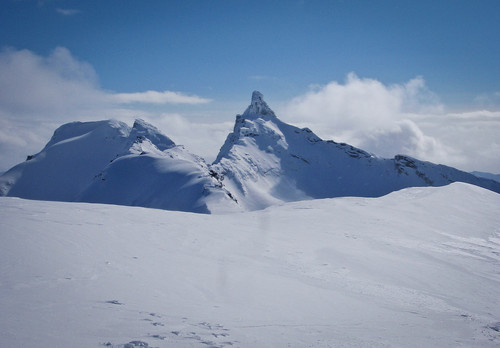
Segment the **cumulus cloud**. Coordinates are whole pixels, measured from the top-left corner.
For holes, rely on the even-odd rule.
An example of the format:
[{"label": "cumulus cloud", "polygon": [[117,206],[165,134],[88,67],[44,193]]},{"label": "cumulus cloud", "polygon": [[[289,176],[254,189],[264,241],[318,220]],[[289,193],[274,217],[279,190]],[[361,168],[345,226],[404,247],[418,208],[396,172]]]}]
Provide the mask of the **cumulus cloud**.
[{"label": "cumulus cloud", "polygon": [[5,49],[0,52],[0,82],[2,90],[0,94],[0,110],[16,113],[18,117],[29,116],[34,112],[50,111],[57,113],[64,112],[67,107],[73,108],[77,105],[100,99],[102,93],[96,88],[97,76],[89,64],[75,60],[66,48],[56,48],[47,58],[41,57],[27,50],[21,50]]},{"label": "cumulus cloud", "polygon": [[[491,171],[500,171],[500,162],[498,158],[498,137],[492,133],[500,134],[500,122],[495,111],[479,111],[459,113],[447,113],[446,109],[437,96],[428,89],[422,77],[417,77],[403,84],[386,85],[374,79],[360,78],[351,72],[347,77],[344,83],[332,82],[324,86],[313,86],[310,91],[293,99],[280,110],[283,119],[301,126],[308,126],[323,138],[350,143],[382,157],[391,157],[397,154],[405,154],[425,160],[456,166],[465,170],[472,170],[476,168],[486,168]],[[457,122],[457,120],[469,120],[470,122]]]},{"label": "cumulus cloud", "polygon": [[[378,155],[384,157],[391,157],[397,154],[408,154],[421,159],[428,160],[432,159],[450,161],[451,156],[456,157],[457,153],[453,149],[442,144],[437,138],[424,134],[414,121],[405,119],[394,123],[391,127],[384,128],[380,127],[372,132],[364,133],[363,138],[359,140],[363,148],[375,150]],[[460,158],[453,158],[456,160]]]},{"label": "cumulus cloud", "polygon": [[[328,138],[336,138],[361,146],[369,146],[371,151],[377,154],[386,156],[396,151],[401,151],[414,153],[416,149],[429,148],[429,144],[436,143],[422,135],[416,124],[408,120],[405,114],[412,111],[417,112],[423,109],[433,109],[437,110],[442,108],[433,95],[426,89],[424,80],[420,77],[411,80],[403,85],[386,86],[377,80],[371,79],[361,79],[352,73],[347,76],[345,83],[341,84],[335,81],[321,87],[316,87],[307,93],[292,100],[286,108],[284,112],[291,121],[300,123],[314,122],[318,127],[317,132]],[[420,139],[428,145],[417,144],[416,139]]]},{"label": "cumulus cloud", "polygon": [[377,80],[371,79],[361,79],[351,72],[347,77],[345,83],[341,84],[335,81],[331,82],[325,86],[315,86],[306,94],[295,98],[291,101],[286,109],[287,113],[294,119],[309,120],[330,124],[334,123],[338,126],[344,128],[355,126],[372,129],[380,125],[391,123],[400,114],[404,112],[420,111],[424,109],[429,110],[441,110],[442,106],[438,102],[436,97],[426,88],[424,79],[420,77],[411,80],[403,85],[386,86]]}]

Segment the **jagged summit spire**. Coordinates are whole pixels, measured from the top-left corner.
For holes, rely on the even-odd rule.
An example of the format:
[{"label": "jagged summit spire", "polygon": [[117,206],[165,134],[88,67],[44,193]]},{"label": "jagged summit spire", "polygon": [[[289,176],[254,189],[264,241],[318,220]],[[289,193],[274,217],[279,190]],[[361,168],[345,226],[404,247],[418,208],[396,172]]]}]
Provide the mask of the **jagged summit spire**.
[{"label": "jagged summit spire", "polygon": [[252,103],[257,102],[263,102],[263,95],[262,93],[258,91],[254,91],[252,94],[252,98],[251,101]]},{"label": "jagged summit spire", "polygon": [[267,116],[276,117],[273,111],[269,107],[264,100],[263,94],[258,91],[254,91],[252,94],[251,103],[244,113],[243,116],[247,118]]}]

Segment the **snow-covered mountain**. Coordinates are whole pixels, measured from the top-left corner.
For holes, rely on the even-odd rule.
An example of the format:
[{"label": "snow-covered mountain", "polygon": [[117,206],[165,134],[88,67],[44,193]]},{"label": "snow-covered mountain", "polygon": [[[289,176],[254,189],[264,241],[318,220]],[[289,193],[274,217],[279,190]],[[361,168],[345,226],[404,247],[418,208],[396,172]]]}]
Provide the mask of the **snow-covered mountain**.
[{"label": "snow-covered mountain", "polygon": [[498,182],[500,182],[500,174],[496,174],[485,172],[474,171],[470,173],[478,177],[485,178],[497,181]]},{"label": "snow-covered mountain", "polygon": [[228,136],[214,163],[208,166],[202,159],[179,146],[153,126],[137,119],[132,128],[119,121],[77,122],[66,124],[57,129],[52,138],[41,152],[32,156],[0,177],[0,195],[44,200],[94,202],[147,207],[205,213],[216,213],[262,209],[275,204],[298,200],[347,196],[377,197],[406,187],[423,186],[441,186],[457,181],[474,184],[500,193],[500,183],[449,167],[422,161],[401,154],[391,159],[380,158],[347,144],[322,140],[307,128],[301,129],[280,121],[265,102],[261,93],[254,91],[250,105],[242,115],[237,115],[233,132]]},{"label": "snow-covered mountain", "polygon": [[[179,146],[153,126],[138,119],[131,128],[119,121],[77,122],[60,126],[43,150],[0,176],[0,197],[0,207],[0,345],[7,347],[109,347],[113,348],[154,347],[437,347],[498,347],[500,343],[500,306],[498,302],[500,283],[500,217],[498,213],[500,184],[448,167],[401,156],[385,160],[349,145],[322,140],[308,129],[300,129],[280,121],[256,91],[247,110],[236,118],[235,126],[212,166]],[[281,202],[264,210],[207,215],[189,213],[216,213],[260,209]],[[50,202],[46,200],[104,203],[108,204]],[[349,195],[364,196],[305,200]],[[184,212],[141,208],[150,207]],[[402,188],[409,186],[443,186]]]},{"label": "snow-covered mountain", "polygon": [[15,166],[0,178],[0,195],[43,200],[96,202],[206,213],[232,211],[238,206],[218,180],[211,175],[209,167],[201,158],[190,153],[181,146],[176,146],[173,141],[151,125],[141,120],[136,120],[132,128],[121,122],[111,120],[95,122],[77,122],[66,124],[57,129],[49,142],[41,152],[33,156],[29,156],[27,161]]},{"label": "snow-covered mountain", "polygon": [[396,156],[392,159],[379,158],[362,150],[346,144],[322,140],[307,128],[300,129],[279,120],[263,99],[262,93],[255,91],[252,96],[251,104],[242,115],[237,115],[234,130],[228,137],[213,165],[213,169],[219,176],[224,184],[244,207],[251,210],[264,208],[277,203],[304,199],[349,196],[377,197],[406,187],[423,186],[441,186],[457,181],[466,182],[500,192],[500,185],[496,182],[477,177],[450,167],[422,161],[403,155]]}]

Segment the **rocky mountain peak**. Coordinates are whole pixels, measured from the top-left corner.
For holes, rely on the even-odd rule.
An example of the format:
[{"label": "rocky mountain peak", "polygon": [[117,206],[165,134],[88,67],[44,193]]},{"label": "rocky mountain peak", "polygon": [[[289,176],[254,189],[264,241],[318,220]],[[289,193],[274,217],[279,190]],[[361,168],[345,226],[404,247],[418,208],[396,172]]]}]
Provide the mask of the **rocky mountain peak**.
[{"label": "rocky mountain peak", "polygon": [[256,118],[267,118],[276,117],[273,111],[272,111],[264,100],[263,94],[258,91],[254,91],[252,94],[251,103],[245,111],[242,116],[249,119]]}]

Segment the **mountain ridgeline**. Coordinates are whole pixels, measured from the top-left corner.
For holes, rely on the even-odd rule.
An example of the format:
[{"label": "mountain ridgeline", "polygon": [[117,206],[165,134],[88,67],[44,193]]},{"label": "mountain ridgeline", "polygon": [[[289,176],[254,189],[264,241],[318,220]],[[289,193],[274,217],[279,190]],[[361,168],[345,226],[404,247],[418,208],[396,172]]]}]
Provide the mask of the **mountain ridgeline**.
[{"label": "mountain ridgeline", "polygon": [[89,202],[137,206],[202,213],[222,213],[262,209],[272,205],[290,201],[345,196],[378,197],[403,188],[419,186],[441,186],[458,181],[480,186],[500,193],[500,182],[478,177],[451,167],[425,162],[400,154],[391,159],[380,158],[347,144],[322,140],[306,127],[301,129],[280,121],[263,99],[262,94],[256,91],[252,95],[251,104],[242,115],[237,115],[233,132],[229,134],[214,163],[210,165],[174,142],[153,126],[137,119],[132,128],[121,122],[113,120],[93,122],[72,122],[59,127],[42,151],[4,173],[0,178],[0,195],[42,200]]}]

